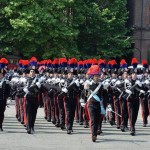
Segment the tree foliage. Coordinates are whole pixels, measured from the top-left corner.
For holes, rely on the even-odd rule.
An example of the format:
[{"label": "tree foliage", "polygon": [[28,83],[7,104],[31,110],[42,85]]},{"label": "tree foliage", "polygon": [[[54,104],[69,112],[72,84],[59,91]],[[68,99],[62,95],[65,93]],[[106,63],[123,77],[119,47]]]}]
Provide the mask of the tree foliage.
[{"label": "tree foliage", "polygon": [[130,52],[130,50],[126,51],[127,48],[130,47],[130,38],[126,36],[127,30],[125,24],[127,19],[126,0],[1,0],[0,5],[0,47],[3,53],[5,53],[8,51],[18,51],[22,54],[27,57],[34,55],[40,58],[50,58],[66,56],[69,57],[83,57],[81,58],[90,57],[103,57],[107,58],[114,57],[120,57]]}]

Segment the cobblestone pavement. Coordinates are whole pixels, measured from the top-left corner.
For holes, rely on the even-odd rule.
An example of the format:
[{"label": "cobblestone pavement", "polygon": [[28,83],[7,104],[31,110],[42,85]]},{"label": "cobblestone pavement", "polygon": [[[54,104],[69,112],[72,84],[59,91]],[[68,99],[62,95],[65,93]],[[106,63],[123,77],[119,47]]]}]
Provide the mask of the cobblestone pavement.
[{"label": "cobblestone pavement", "polygon": [[125,132],[124,133],[114,127],[115,126],[111,127],[109,123],[103,124],[103,131],[102,135],[98,136],[98,139],[96,143],[91,142],[90,128],[86,129],[74,122],[74,131],[72,135],[67,135],[66,131],[62,131],[60,128],[56,128],[53,124],[48,122],[44,119],[44,115],[43,108],[39,108],[35,125],[35,133],[31,135],[27,135],[25,128],[16,120],[15,115],[15,110],[14,105],[11,105],[10,108],[7,108],[5,114],[5,118],[3,126],[4,130],[3,132],[0,132],[0,150],[52,150],[50,149],[59,150],[114,150],[112,149],[119,150],[133,150],[131,149],[140,150],[150,150],[150,124],[146,127],[142,127],[142,121],[140,112],[136,126],[136,136],[131,136],[129,131]]}]

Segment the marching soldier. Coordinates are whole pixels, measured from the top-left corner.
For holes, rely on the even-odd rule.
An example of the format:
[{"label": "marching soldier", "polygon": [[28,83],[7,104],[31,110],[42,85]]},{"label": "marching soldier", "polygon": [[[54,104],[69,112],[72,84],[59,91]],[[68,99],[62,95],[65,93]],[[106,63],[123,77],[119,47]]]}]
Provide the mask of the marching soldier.
[{"label": "marching soldier", "polygon": [[10,93],[10,88],[9,83],[5,78],[4,76],[6,72],[5,71],[4,69],[0,69],[0,130],[3,131],[3,127],[2,126],[4,118],[4,113],[6,108],[7,100],[7,99]]},{"label": "marching soldier", "polygon": [[86,89],[88,89],[88,85],[91,92],[89,96],[85,107],[86,107],[86,113],[89,119],[91,131],[92,137],[92,141],[95,142],[97,138],[98,127],[100,119],[101,108],[100,101],[101,94],[100,92],[101,84],[99,82],[99,78],[100,70],[98,65],[94,65],[93,67],[89,68],[88,72],[87,73],[91,75],[93,75],[93,80],[90,86],[87,84],[86,86],[85,84]]},{"label": "marching soldier", "polygon": [[24,89],[24,91],[26,94],[26,108],[27,124],[27,133],[30,134],[31,134],[31,131],[34,132],[34,125],[36,117],[38,106],[38,96],[37,98],[38,91],[40,87],[40,83],[38,81],[37,77],[35,75],[35,69],[30,69],[29,76],[29,78],[27,80],[27,85]]}]

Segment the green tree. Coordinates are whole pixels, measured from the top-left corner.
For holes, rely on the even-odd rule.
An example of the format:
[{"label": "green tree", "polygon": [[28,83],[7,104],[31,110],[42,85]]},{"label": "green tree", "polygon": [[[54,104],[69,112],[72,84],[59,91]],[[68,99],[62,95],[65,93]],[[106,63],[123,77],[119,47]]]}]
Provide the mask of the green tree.
[{"label": "green tree", "polygon": [[88,57],[105,57],[109,58],[112,57],[121,56],[129,52],[124,49],[130,46],[130,38],[125,36],[128,30],[125,28],[125,24],[127,17],[126,0],[20,0],[1,0],[0,3],[0,47],[5,54],[8,51],[19,51],[23,56],[28,57],[34,55],[40,58],[50,58],[66,56],[67,57],[75,57],[79,58],[82,56],[83,58]]},{"label": "green tree", "polygon": [[85,24],[80,25],[80,32],[78,36],[78,41],[77,41],[79,49],[80,49],[82,54],[86,53],[88,57],[98,57],[105,58],[120,57],[127,54],[131,52],[130,50],[126,51],[126,48],[129,48],[131,42],[130,37],[127,37],[126,35],[128,31],[125,25],[127,18],[128,13],[126,7],[126,0],[86,0],[87,7],[85,9],[85,15],[86,19],[84,23]]}]

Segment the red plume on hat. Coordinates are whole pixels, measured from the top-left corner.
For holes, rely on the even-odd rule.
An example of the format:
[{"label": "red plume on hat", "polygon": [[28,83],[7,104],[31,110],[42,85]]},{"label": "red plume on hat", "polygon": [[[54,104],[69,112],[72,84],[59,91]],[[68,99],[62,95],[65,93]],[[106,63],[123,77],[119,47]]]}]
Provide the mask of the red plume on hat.
[{"label": "red plume on hat", "polygon": [[50,60],[47,60],[47,65],[50,64],[52,64],[52,60],[48,59]]},{"label": "red plume on hat", "polygon": [[19,62],[19,66],[21,69],[22,65],[22,61],[24,60],[20,59]]},{"label": "red plume on hat", "polygon": [[69,58],[68,65],[72,68],[73,68],[77,66],[77,59],[75,58],[71,58],[70,60]]},{"label": "red plume on hat", "polygon": [[93,60],[92,59],[88,59],[86,62],[86,67],[89,68],[90,68],[93,62]]},{"label": "red plume on hat", "polygon": [[6,65],[8,65],[8,60],[5,58],[1,58],[1,61]]},{"label": "red plume on hat", "polygon": [[47,60],[47,67],[51,67],[52,65],[52,60],[48,59],[50,60]]},{"label": "red plume on hat", "polygon": [[88,69],[87,74],[90,75],[100,75],[100,67],[97,65],[93,65]]},{"label": "red plume on hat", "polygon": [[52,63],[53,65],[58,64],[59,64],[59,59],[55,58]]},{"label": "red plume on hat", "polygon": [[46,66],[47,62],[47,60],[43,60],[39,62],[39,65],[42,66]]},{"label": "red plume on hat", "polygon": [[58,68],[59,64],[59,59],[57,58],[55,58],[52,63],[52,65],[54,68]]},{"label": "red plume on hat", "polygon": [[5,58],[1,58],[0,61],[0,69],[5,68],[5,66],[9,65],[8,64],[8,60]]},{"label": "red plume on hat", "polygon": [[94,58],[92,61],[92,65],[97,65],[98,64],[97,59]]},{"label": "red plume on hat", "polygon": [[112,60],[110,61],[111,69],[113,69],[117,68],[117,65],[116,60]]},{"label": "red plume on hat", "polygon": [[120,62],[120,67],[123,68],[127,68],[127,64],[125,60],[126,59],[122,59]]},{"label": "red plume on hat", "polygon": [[84,64],[83,61],[80,61],[77,63],[79,68],[82,68]]},{"label": "red plume on hat", "polygon": [[27,60],[22,60],[21,63],[22,63],[21,68],[27,68],[29,65],[29,61]]},{"label": "red plume on hat", "polygon": [[111,69],[111,61],[112,60],[108,61],[107,65],[108,63],[108,68]]},{"label": "red plume on hat", "polygon": [[36,57],[31,57],[30,62],[29,60],[29,65],[32,66],[37,66],[37,61]]},{"label": "red plume on hat", "polygon": [[98,60],[98,64],[101,68],[105,68],[106,66],[106,61],[102,59],[100,59]]},{"label": "red plume on hat", "polygon": [[117,64],[116,61],[117,60],[112,60],[111,63],[112,66]]},{"label": "red plume on hat", "polygon": [[143,59],[145,60],[142,60],[142,63],[143,67],[148,68],[148,64],[147,60]]},{"label": "red plume on hat", "polygon": [[65,58],[60,58],[59,61],[60,66],[63,67],[67,67],[67,59]]},{"label": "red plume on hat", "polygon": [[137,67],[138,63],[137,59],[136,58],[132,58],[131,64],[135,69]]}]

